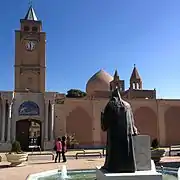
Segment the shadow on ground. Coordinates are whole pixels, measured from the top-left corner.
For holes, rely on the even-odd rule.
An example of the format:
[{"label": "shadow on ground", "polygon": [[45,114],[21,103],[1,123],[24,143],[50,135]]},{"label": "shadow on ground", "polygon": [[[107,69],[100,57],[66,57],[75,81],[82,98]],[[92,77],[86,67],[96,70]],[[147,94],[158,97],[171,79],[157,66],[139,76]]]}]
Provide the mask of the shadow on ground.
[{"label": "shadow on ground", "polygon": [[161,162],[160,165],[164,167],[178,168],[180,167],[180,162]]},{"label": "shadow on ground", "polygon": [[27,163],[32,165],[35,164],[61,164],[63,162],[57,163],[56,163],[53,161],[48,161],[50,162],[44,161],[46,162],[33,162]]},{"label": "shadow on ground", "polygon": [[11,167],[10,165],[0,165],[0,169],[8,168],[12,168]]}]

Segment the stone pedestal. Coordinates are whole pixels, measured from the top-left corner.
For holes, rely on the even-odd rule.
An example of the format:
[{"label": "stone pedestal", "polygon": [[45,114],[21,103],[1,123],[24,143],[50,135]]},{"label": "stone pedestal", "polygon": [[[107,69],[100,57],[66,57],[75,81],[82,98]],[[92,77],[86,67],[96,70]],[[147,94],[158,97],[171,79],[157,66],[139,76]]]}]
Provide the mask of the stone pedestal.
[{"label": "stone pedestal", "polygon": [[156,173],[156,169],[155,166],[154,161],[150,160],[151,168],[150,170],[138,171],[137,171],[133,173],[108,173],[104,172],[99,168],[101,167],[97,167],[96,170],[96,176],[97,180],[162,180],[162,174],[157,172]]},{"label": "stone pedestal", "polygon": [[133,137],[134,143],[135,157],[136,161],[137,171],[151,170],[151,158],[150,141],[150,137],[147,135],[138,135]]},{"label": "stone pedestal", "polygon": [[155,172],[148,170],[150,171],[138,171],[134,173],[107,173],[107,174],[102,172],[101,170],[97,169],[96,172],[96,176],[97,180],[162,180],[162,175],[159,173]]},{"label": "stone pedestal", "polygon": [[135,173],[108,173],[104,172],[99,168],[97,166],[96,172],[96,176],[97,180],[162,180],[162,175],[161,173],[157,173],[156,170],[155,166],[154,161],[151,160],[150,140],[150,137],[146,135],[139,135],[133,137],[134,143],[134,147],[135,155],[137,170]]}]

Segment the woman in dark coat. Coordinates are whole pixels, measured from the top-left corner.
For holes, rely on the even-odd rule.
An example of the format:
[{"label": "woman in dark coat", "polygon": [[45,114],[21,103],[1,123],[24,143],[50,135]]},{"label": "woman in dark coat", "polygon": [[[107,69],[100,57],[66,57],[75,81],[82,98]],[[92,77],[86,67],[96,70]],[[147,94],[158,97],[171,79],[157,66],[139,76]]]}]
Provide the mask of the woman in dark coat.
[{"label": "woman in dark coat", "polygon": [[132,136],[137,134],[137,130],[135,126],[134,125],[134,121],[132,112],[131,107],[127,102],[122,100],[119,92],[117,88],[112,94],[112,96],[105,108],[104,113],[100,114],[102,115],[101,120],[101,126],[103,131],[107,131],[107,139],[106,158],[105,163],[103,169],[110,173],[126,173],[135,172],[136,168],[136,165],[134,152],[133,141]]},{"label": "woman in dark coat", "polygon": [[64,135],[62,138],[62,154],[63,162],[66,162],[67,161],[65,153],[67,152],[66,138]]}]

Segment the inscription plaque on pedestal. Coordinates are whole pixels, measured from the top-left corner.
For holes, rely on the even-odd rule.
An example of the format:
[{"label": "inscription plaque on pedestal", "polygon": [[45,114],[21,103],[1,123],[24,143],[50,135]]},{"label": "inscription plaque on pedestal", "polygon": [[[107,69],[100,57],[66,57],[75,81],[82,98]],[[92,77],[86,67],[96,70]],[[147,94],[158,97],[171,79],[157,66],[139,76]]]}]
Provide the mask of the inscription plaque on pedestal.
[{"label": "inscription plaque on pedestal", "polygon": [[134,143],[135,157],[136,161],[137,171],[139,171],[150,170],[151,168],[151,158],[150,141],[150,137],[147,135],[138,135],[133,137]]}]

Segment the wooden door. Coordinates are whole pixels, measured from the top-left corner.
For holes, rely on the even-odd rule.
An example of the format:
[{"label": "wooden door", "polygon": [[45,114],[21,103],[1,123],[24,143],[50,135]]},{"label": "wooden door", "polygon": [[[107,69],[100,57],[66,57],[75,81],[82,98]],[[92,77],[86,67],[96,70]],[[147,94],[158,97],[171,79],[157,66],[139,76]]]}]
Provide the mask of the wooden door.
[{"label": "wooden door", "polygon": [[29,141],[29,133],[30,121],[26,120],[19,120],[21,121],[17,121],[16,124],[16,140],[20,142],[21,148],[24,151],[28,151]]}]

